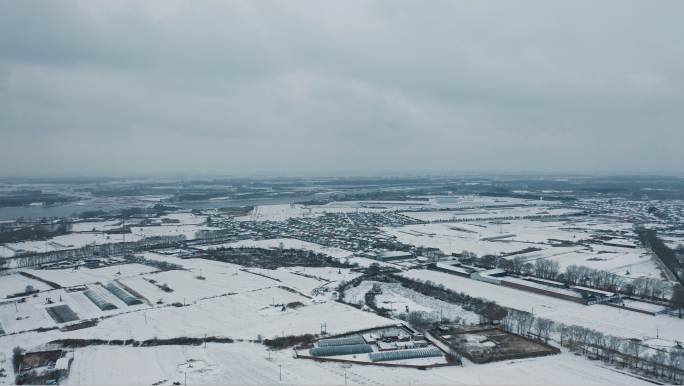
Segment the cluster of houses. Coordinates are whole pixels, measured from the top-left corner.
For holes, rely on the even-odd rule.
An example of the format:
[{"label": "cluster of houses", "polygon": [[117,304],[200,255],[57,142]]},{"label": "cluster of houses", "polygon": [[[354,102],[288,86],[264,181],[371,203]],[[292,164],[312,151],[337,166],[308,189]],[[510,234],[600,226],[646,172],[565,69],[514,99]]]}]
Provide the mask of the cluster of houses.
[{"label": "cluster of houses", "polygon": [[382,231],[380,227],[398,226],[421,223],[420,221],[394,212],[355,212],[353,213],[327,213],[323,216],[312,218],[292,218],[285,221],[276,222],[272,221],[260,221],[238,222],[228,219],[221,221],[216,224],[229,231],[226,235],[231,236],[234,241],[247,239],[260,240],[278,238],[292,238],[351,251],[365,250],[379,245],[396,244],[396,237],[388,235]]}]

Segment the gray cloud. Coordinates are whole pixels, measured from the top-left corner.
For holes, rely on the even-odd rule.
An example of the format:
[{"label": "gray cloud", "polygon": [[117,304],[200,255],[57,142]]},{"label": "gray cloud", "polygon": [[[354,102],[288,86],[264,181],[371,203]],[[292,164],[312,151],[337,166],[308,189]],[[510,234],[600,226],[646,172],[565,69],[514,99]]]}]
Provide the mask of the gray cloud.
[{"label": "gray cloud", "polygon": [[224,2],[155,1],[143,2],[0,2],[0,174],[211,172],[215,173],[384,172],[557,171],[681,172],[684,116],[682,26],[683,2],[648,3],[623,1],[555,3],[539,1],[517,2],[298,1]]}]

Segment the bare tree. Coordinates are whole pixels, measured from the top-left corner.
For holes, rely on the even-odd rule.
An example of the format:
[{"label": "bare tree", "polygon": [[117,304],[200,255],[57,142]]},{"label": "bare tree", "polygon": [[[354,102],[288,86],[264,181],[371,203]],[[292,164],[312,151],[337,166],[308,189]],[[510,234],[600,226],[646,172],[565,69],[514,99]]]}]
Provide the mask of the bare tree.
[{"label": "bare tree", "polygon": [[635,367],[638,368],[639,360],[642,355],[644,351],[644,347],[640,344],[636,342],[632,341],[626,341],[623,346],[623,351],[628,355],[633,356],[636,360]]},{"label": "bare tree", "polygon": [[563,323],[557,323],[555,329],[556,332],[558,333],[561,346],[563,346],[564,341],[567,337],[569,333],[569,326],[568,326]]},{"label": "bare tree", "polygon": [[605,346],[608,350],[608,356],[610,361],[613,362],[616,355],[620,352],[620,348],[621,348],[624,342],[621,338],[615,336],[609,335],[605,339]]},{"label": "bare tree", "polygon": [[534,329],[541,340],[542,338],[547,344],[554,325],[556,323],[549,319],[543,318],[536,318],[534,322]]},{"label": "bare tree", "polygon": [[667,355],[665,352],[658,350],[655,354],[650,357],[653,365],[654,365],[654,372],[657,376],[657,371],[659,366],[661,370],[661,375],[659,376],[663,377],[663,366],[665,363],[667,359]]},{"label": "bare tree", "polygon": [[595,354],[600,358],[599,352],[599,348],[603,349],[605,341],[605,336],[602,332],[594,330],[591,330],[588,337],[591,342],[594,346],[595,350]]},{"label": "bare tree", "polygon": [[512,261],[513,265],[513,271],[518,274],[521,274],[526,258],[522,256],[519,255],[514,257]]},{"label": "bare tree", "polygon": [[[681,369],[684,362],[684,357],[682,354],[681,350],[675,349],[671,349],[668,354],[667,362],[670,367],[674,369]],[[671,375],[671,379],[673,376],[673,381],[676,382],[676,371]]]},{"label": "bare tree", "polygon": [[675,285],[672,292],[672,296],[670,300],[670,306],[674,309],[678,310],[679,319],[683,317],[684,305],[684,290],[680,285]]}]

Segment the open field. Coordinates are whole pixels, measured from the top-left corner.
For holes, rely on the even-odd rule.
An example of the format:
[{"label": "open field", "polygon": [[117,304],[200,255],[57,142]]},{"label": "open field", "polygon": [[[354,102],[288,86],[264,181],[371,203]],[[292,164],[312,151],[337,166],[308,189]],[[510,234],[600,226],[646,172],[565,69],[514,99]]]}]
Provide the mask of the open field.
[{"label": "open field", "polygon": [[[486,384],[563,384],[574,385],[627,384],[640,385],[646,382],[610,368],[567,353],[547,357],[492,363],[485,366],[469,365],[462,367],[447,367],[421,371],[413,369],[355,365],[348,366],[341,363],[319,363],[311,360],[293,359],[291,350],[275,351],[270,354],[261,345],[245,342],[231,344],[208,344],[206,349],[202,346],[172,346],[141,348],[96,346],[76,350],[75,357],[67,384],[73,385],[92,384],[150,384],[158,382],[169,385],[176,381],[184,384],[186,373],[188,384],[343,384],[346,378],[348,384],[430,384],[435,385]],[[186,364],[194,362],[196,366],[189,368]],[[279,378],[282,365],[282,382]]]},{"label": "open field", "polygon": [[0,301],[12,295],[24,292],[27,286],[31,285],[35,289],[41,291],[52,289],[50,286],[40,281],[26,277],[17,273],[4,276],[0,276]]},{"label": "open field", "polygon": [[607,334],[628,338],[646,339],[655,336],[658,328],[660,337],[671,340],[679,340],[684,326],[684,321],[675,317],[664,315],[653,316],[632,312],[619,311],[618,309],[602,305],[585,306],[572,302],[542,295],[464,278],[444,273],[426,270],[412,270],[401,275],[415,279],[428,280],[441,284],[455,291],[464,292],[472,296],[495,301],[502,306],[533,313],[534,316],[548,318],[560,323],[573,324],[591,328]]}]

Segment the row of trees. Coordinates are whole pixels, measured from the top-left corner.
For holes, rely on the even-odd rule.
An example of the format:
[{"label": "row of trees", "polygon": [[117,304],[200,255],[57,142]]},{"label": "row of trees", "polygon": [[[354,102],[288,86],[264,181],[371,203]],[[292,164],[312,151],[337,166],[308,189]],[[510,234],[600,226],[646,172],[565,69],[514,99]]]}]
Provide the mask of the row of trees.
[{"label": "row of trees", "polygon": [[644,246],[654,252],[657,256],[676,278],[680,284],[684,286],[684,266],[678,257],[679,251],[684,255],[684,251],[673,250],[668,247],[662,240],[657,237],[657,232],[653,230],[638,229],[637,232],[641,242]]},{"label": "row of trees", "polygon": [[149,266],[154,267],[162,271],[177,270],[183,270],[183,265],[157,260],[147,259],[141,256],[135,256],[132,260],[133,262]]},{"label": "row of trees", "polygon": [[211,243],[222,242],[228,242],[232,241],[235,236],[235,232],[231,230],[202,230],[195,232],[194,236],[196,240],[200,240]]},{"label": "row of trees", "polygon": [[[554,338],[562,345],[574,351],[581,350],[583,354],[590,353],[599,359],[613,363],[619,361],[632,368],[662,377],[667,377],[674,382],[684,380],[684,350],[676,348],[667,351],[657,350],[653,355],[647,355],[647,348],[638,341],[627,340],[582,326],[563,324],[546,318],[536,317],[527,312],[504,308],[483,299],[473,298],[463,293],[457,293],[429,281],[425,282],[403,279],[404,285],[421,293],[446,301],[459,304],[481,315],[486,314],[489,307],[490,317],[500,317],[500,324],[505,330],[519,335],[531,337],[547,343]],[[436,326],[441,322],[437,315],[424,312],[411,312],[398,315],[399,318],[406,321],[419,330],[423,331]],[[390,275],[394,278],[401,278],[400,276]],[[491,312],[499,312],[496,316]]]},{"label": "row of trees", "polygon": [[507,309],[500,306],[495,302],[481,298],[473,297],[463,292],[457,292],[445,287],[443,284],[436,284],[429,280],[423,281],[416,279],[409,279],[399,275],[389,274],[391,280],[401,283],[405,287],[411,289],[426,296],[430,296],[449,303],[456,304],[467,311],[471,311],[478,315],[481,323],[490,323],[496,320],[502,320],[507,314]]},{"label": "row of trees", "polygon": [[465,264],[473,264],[489,268],[501,268],[511,273],[529,276],[533,275],[539,278],[553,280],[569,284],[596,288],[616,292],[620,291],[628,296],[639,296],[660,299],[670,296],[673,290],[669,283],[653,278],[638,278],[633,280],[627,279],[615,273],[583,266],[569,265],[563,273],[558,261],[543,258],[537,259],[532,262],[525,256],[516,256],[512,259],[508,259],[494,255],[486,255],[480,258],[475,254],[464,251],[458,259]]},{"label": "row of trees", "polygon": [[580,350],[584,353],[590,352],[598,358],[612,363],[618,360],[633,368],[662,377],[668,376],[670,380],[676,381],[681,378],[684,373],[684,350],[675,347],[670,350],[657,350],[651,355],[647,355],[647,347],[643,346],[640,341],[627,340],[582,326],[562,324],[545,318],[537,318],[526,312],[509,309],[507,315],[502,321],[502,325],[507,331],[526,336],[531,336],[547,343],[552,337],[556,337],[561,345],[565,346],[574,351]]},{"label": "row of trees", "polygon": [[454,222],[467,221],[491,221],[510,220],[533,219],[537,219],[555,217],[560,217],[577,216],[584,215],[584,213],[564,213],[566,214],[550,215],[552,214],[544,215],[518,216],[510,216],[492,217],[482,218],[478,217],[476,218],[472,218],[465,216],[462,218],[441,219],[429,221],[432,223]]},{"label": "row of trees", "polygon": [[[677,348],[669,350],[657,350],[651,355],[646,354],[649,349],[636,340],[627,340],[582,326],[559,323],[546,318],[537,317],[527,312],[504,308],[484,299],[474,298],[467,294],[453,291],[430,281],[414,280],[391,274],[384,276],[385,280],[401,282],[404,286],[422,294],[448,302],[461,305],[463,309],[472,311],[480,315],[482,322],[500,321],[502,328],[509,332],[534,338],[547,343],[554,338],[562,345],[574,351],[581,350],[583,354],[590,353],[598,359],[613,363],[619,361],[632,368],[661,377],[667,377],[673,382],[684,380],[684,350]],[[406,321],[421,331],[438,326],[441,321],[436,314],[416,311],[398,315],[399,318]],[[339,287],[342,294],[345,287],[350,285],[357,286],[365,278],[360,277]],[[381,279],[375,276],[374,280]]]},{"label": "row of trees", "polygon": [[131,252],[137,252],[166,247],[177,246],[185,242],[186,238],[183,234],[175,236],[157,236],[144,238],[135,242],[119,243],[114,243],[98,245],[89,245],[79,248],[64,250],[52,251],[45,253],[26,253],[14,258],[18,268],[22,268],[64,260],[73,259],[90,258],[94,256],[119,255]]},{"label": "row of trees", "polygon": [[18,228],[14,227],[4,227],[0,224],[0,243],[14,243],[29,240],[42,240],[68,234],[71,230],[71,224],[63,223],[57,224],[42,224]]}]

